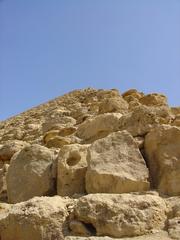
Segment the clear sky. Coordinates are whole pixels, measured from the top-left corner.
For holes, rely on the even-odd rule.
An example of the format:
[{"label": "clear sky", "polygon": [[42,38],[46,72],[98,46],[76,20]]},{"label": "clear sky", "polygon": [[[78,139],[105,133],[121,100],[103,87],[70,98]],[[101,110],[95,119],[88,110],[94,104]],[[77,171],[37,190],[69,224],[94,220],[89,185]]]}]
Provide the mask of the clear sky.
[{"label": "clear sky", "polygon": [[171,105],[180,105],[180,0],[0,0],[0,120],[4,119],[39,104],[61,95],[74,89],[89,87],[102,88],[117,88],[122,92],[131,88],[135,88],[146,93],[151,92],[161,92],[167,95]]}]

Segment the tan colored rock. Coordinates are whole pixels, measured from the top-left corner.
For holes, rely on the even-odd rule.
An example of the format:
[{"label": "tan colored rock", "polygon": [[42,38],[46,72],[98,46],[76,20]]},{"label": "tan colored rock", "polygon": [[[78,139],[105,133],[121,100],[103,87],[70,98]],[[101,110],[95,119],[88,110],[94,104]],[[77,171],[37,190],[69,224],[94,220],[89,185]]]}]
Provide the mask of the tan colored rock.
[{"label": "tan colored rock", "polygon": [[180,114],[179,114],[175,116],[175,118],[172,123],[173,126],[177,126],[180,127]]},{"label": "tan colored rock", "polygon": [[166,96],[162,94],[152,93],[153,94],[148,94],[143,97],[139,100],[141,104],[148,106],[166,106],[168,105]]},{"label": "tan colored rock", "polygon": [[86,176],[86,189],[88,193],[96,193],[100,192],[105,193],[120,193],[136,191],[144,191],[149,189],[149,184],[148,180],[149,174],[144,160],[133,137],[126,131],[119,131],[111,134],[105,138],[96,141],[89,147],[88,152],[88,168]]},{"label": "tan colored rock", "polygon": [[107,90],[99,89],[96,94],[96,95],[99,101],[100,100],[107,98],[111,98],[118,97],[120,96],[119,90],[115,89],[113,89]]},{"label": "tan colored rock", "polygon": [[63,146],[77,143],[81,143],[81,139],[80,139],[77,137],[73,135],[72,135],[68,137],[55,136],[47,140],[47,143],[45,145],[46,147],[51,148],[62,148]]},{"label": "tan colored rock", "polygon": [[179,115],[180,113],[180,107],[171,107],[171,110],[174,115]]},{"label": "tan colored rock", "polygon": [[60,129],[58,135],[64,137],[71,135],[74,133],[75,133],[76,129],[76,127],[68,127]]},{"label": "tan colored rock", "polygon": [[116,112],[123,113],[127,112],[128,108],[128,103],[121,97],[116,98],[118,97],[114,98],[108,98],[104,99],[100,105],[99,106],[99,112],[100,114],[107,113]]},{"label": "tan colored rock", "polygon": [[0,202],[0,238],[1,240],[1,236],[2,228],[1,221],[6,218],[9,213],[9,209],[10,210],[12,206],[13,205],[2,202]]},{"label": "tan colored rock", "polygon": [[71,144],[71,140],[70,138],[66,138],[58,136],[56,136],[51,138],[47,141],[46,146],[46,147],[51,148],[60,148],[64,146],[64,145],[68,145]]},{"label": "tan colored rock", "polygon": [[88,145],[85,145],[73,144],[71,145],[65,146],[60,150],[58,158],[58,164],[57,185],[57,189],[58,195],[65,196],[71,196],[76,193],[85,193],[85,176],[87,168],[87,162],[86,158]]},{"label": "tan colored rock", "polygon": [[1,202],[2,200],[6,200],[7,198],[7,190],[6,177],[9,166],[9,164],[4,164],[4,165],[2,169],[0,169],[0,198]]},{"label": "tan colored rock", "polygon": [[156,128],[151,131],[145,138],[145,151],[147,158],[148,164],[152,178],[153,183],[156,188],[162,193],[170,195],[180,195],[180,146],[179,148],[180,140],[180,128],[166,125],[164,125]]},{"label": "tan colored rock", "polygon": [[36,197],[28,201],[16,204],[11,207],[7,216],[0,220],[1,236],[1,240],[32,240],[30,239],[37,240],[44,239],[48,240],[57,239],[57,240],[64,239],[64,232],[66,231],[65,226],[69,214],[68,211],[68,205],[73,203],[68,199],[64,199],[59,196],[53,197]]},{"label": "tan colored rock", "polygon": [[68,128],[64,128],[57,130],[52,130],[45,133],[43,140],[45,144],[52,138],[57,137],[55,136],[66,137],[73,134],[76,130],[76,128],[74,127],[66,127]]},{"label": "tan colored rock", "polygon": [[50,148],[52,147],[57,148],[61,148],[62,146],[71,144],[80,142],[80,139],[79,139],[73,135],[72,135],[76,130],[76,128],[74,127],[66,127],[68,128],[64,128],[57,130],[53,130],[46,132],[43,138],[44,145]]},{"label": "tan colored rock", "polygon": [[118,239],[125,240],[171,240],[173,239],[169,237],[167,232],[165,231],[158,231],[158,232],[150,234],[147,234],[142,236],[127,238],[113,238],[105,236],[103,237],[87,237],[73,236],[69,236],[65,237],[65,240],[114,240]]},{"label": "tan colored rock", "polygon": [[8,141],[0,147],[0,161],[6,161],[6,162],[10,161],[11,157],[17,152],[19,151],[26,146],[28,146],[28,143],[23,141],[17,140],[10,140]]},{"label": "tan colored rock", "polygon": [[122,94],[123,98],[127,100],[127,96],[128,98],[130,96],[135,98],[138,99],[142,98],[144,95],[144,93],[140,92],[139,92],[135,89],[131,89],[127,91]]},{"label": "tan colored rock", "polygon": [[119,130],[126,130],[130,132],[133,136],[142,136],[148,133],[151,129],[160,124],[169,124],[171,121],[172,116],[170,111],[169,108],[165,107],[155,107],[139,106],[134,109],[134,111],[128,114],[122,116],[119,121]]},{"label": "tan colored rock", "polygon": [[61,116],[61,115],[58,117],[47,118],[47,119],[42,125],[42,129],[44,134],[45,133],[51,130],[58,130],[63,128],[64,127],[70,127],[76,124],[76,120],[73,118],[69,116]]},{"label": "tan colored rock", "polygon": [[118,113],[104,113],[106,114],[102,114],[90,119],[88,119],[80,125],[79,126],[76,133],[77,136],[82,139],[89,143],[90,143],[98,139],[102,138],[106,136],[110,133],[118,130],[119,122],[120,117],[121,119],[122,114]]},{"label": "tan colored rock", "polygon": [[158,196],[153,195],[149,194],[89,194],[89,195],[82,197],[77,201],[77,205],[75,207],[75,219],[82,222],[86,225],[91,225],[96,231],[97,236],[123,237],[132,237],[145,234],[151,233],[152,231],[164,229],[166,218],[165,211],[166,213],[166,205],[163,199]]},{"label": "tan colored rock", "polygon": [[143,149],[144,147],[144,137],[138,136],[134,138],[135,142],[136,142],[139,149]]},{"label": "tan colored rock", "polygon": [[138,99],[130,96],[128,96],[128,100],[126,97],[126,100],[129,104],[129,111],[132,111],[130,112],[134,111],[135,108],[141,106],[141,105]]},{"label": "tan colored rock", "polygon": [[172,239],[179,240],[180,240],[180,217],[178,217],[168,220],[168,231],[169,235]]},{"label": "tan colored rock", "polygon": [[166,202],[168,208],[168,212],[169,218],[180,217],[180,196],[172,196],[174,197],[169,197],[164,199]]},{"label": "tan colored rock", "polygon": [[35,196],[40,196],[47,195],[51,194],[55,192],[54,185],[54,181],[52,167],[54,159],[54,155],[52,151],[51,151],[45,147],[38,145],[34,144],[24,148],[19,152],[13,156],[7,175],[7,185],[8,199],[10,203],[15,203],[27,200]]},{"label": "tan colored rock", "polygon": [[90,236],[92,235],[91,231],[87,228],[85,224],[80,221],[74,220],[72,220],[71,222],[70,220],[69,227],[71,229],[72,233],[78,236]]}]

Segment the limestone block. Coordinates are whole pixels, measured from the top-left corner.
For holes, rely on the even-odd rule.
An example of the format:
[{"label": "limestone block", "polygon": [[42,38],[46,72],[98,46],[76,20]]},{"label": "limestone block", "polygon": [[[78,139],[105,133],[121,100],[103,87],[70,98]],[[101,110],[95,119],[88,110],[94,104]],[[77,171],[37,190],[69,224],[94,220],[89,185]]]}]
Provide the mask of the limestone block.
[{"label": "limestone block", "polygon": [[86,189],[88,193],[121,193],[135,191],[143,191],[149,189],[149,184],[148,180],[149,176],[149,173],[144,160],[133,137],[126,131],[118,131],[120,132],[113,133],[102,139],[96,141],[89,147],[88,152],[87,161],[88,159],[88,168],[86,176]]},{"label": "limestone block", "polygon": [[167,107],[149,107],[145,106],[141,105],[143,106],[136,107],[133,112],[130,113],[122,116],[119,121],[119,130],[126,130],[130,132],[134,137],[137,136],[143,136],[148,133],[151,129],[160,124],[169,124],[171,121],[172,116],[169,108]]},{"label": "limestone block", "polygon": [[69,116],[61,116],[57,118],[54,117],[50,118],[52,117],[47,118],[43,124],[42,123],[42,127],[43,133],[45,133],[51,130],[58,130],[63,128],[61,127],[70,127],[76,124],[76,120],[73,118]]},{"label": "limestone block", "polygon": [[123,113],[127,112],[128,108],[128,103],[121,97],[118,97],[114,98],[107,98],[103,100],[99,106],[99,113],[101,114],[105,113],[118,112],[123,114]]},{"label": "limestone block", "polygon": [[141,194],[135,193],[137,194],[90,194],[82,197],[77,201],[77,205],[75,207],[75,219],[82,222],[87,226],[91,225],[91,229],[95,230],[97,236],[123,237],[132,237],[150,233],[153,231],[160,230],[164,228],[166,219],[166,205],[163,199],[158,196],[149,194]]},{"label": "limestone block", "polygon": [[119,122],[120,117],[121,119],[122,114],[118,113],[104,113],[106,114],[102,114],[90,119],[88,119],[81,124],[78,128],[76,134],[78,137],[90,143],[98,139],[102,138],[106,136],[110,133],[118,130]]},{"label": "limestone block", "polygon": [[180,135],[180,128],[173,126],[163,125],[154,129],[146,135],[145,140],[145,151],[147,159],[150,172],[155,189],[156,188],[162,193],[170,195],[179,195],[180,193]]},{"label": "limestone block", "polygon": [[65,237],[65,240],[173,240],[173,239],[169,237],[168,233],[165,231],[158,231],[158,232],[150,234],[148,234],[141,236],[128,238],[124,237],[126,238],[113,238],[105,236],[103,237],[94,236],[92,237],[87,237],[73,236],[69,236]]},{"label": "limestone block", "polygon": [[130,96],[135,98],[138,99],[142,98],[144,95],[144,93],[140,92],[139,92],[135,89],[131,89],[127,91],[122,94],[123,98],[125,99]]},{"label": "limestone block", "polygon": [[69,145],[62,147],[59,153],[58,160],[58,164],[57,185],[57,189],[58,195],[64,196],[69,195],[67,196],[71,196],[76,193],[78,194],[81,193],[85,193],[85,176],[87,168],[87,162],[86,158],[87,152],[89,145],[72,144],[73,145]]},{"label": "limestone block", "polygon": [[139,100],[141,104],[148,106],[166,106],[168,105],[166,96],[162,94],[152,93],[153,94],[148,94],[143,97]]},{"label": "limestone block", "polygon": [[7,177],[7,187],[8,199],[10,203],[15,203],[27,200],[35,196],[39,196],[52,194],[55,191],[54,186],[54,181],[52,167],[54,159],[54,153],[50,150],[45,147],[35,144],[24,148],[19,152],[12,157],[11,162],[8,170]]},{"label": "limestone block", "polygon": [[26,146],[28,146],[28,143],[20,140],[8,140],[10,141],[5,141],[7,142],[3,144],[0,148],[0,161],[10,161],[11,157],[17,152],[19,151]]},{"label": "limestone block", "polygon": [[37,240],[41,239],[46,240],[58,239],[56,240],[64,239],[63,233],[65,230],[65,224],[67,220],[68,214],[69,216],[68,210],[68,206],[72,202],[68,199],[64,199],[59,196],[55,196],[53,197],[36,197],[28,201],[20,203],[14,204],[10,209],[8,214],[2,219],[0,219],[1,240],[32,240],[30,239]]}]

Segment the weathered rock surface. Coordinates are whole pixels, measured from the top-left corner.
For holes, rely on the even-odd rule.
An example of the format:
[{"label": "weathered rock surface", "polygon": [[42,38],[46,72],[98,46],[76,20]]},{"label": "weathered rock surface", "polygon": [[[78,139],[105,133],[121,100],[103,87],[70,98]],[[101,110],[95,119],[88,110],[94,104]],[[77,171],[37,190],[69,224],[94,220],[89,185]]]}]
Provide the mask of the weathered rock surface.
[{"label": "weathered rock surface", "polygon": [[76,219],[86,224],[84,225],[91,224],[96,232],[97,236],[125,237],[131,237],[145,234],[150,233],[152,229],[157,230],[163,229],[165,225],[166,217],[165,213],[166,209],[166,205],[164,201],[159,197],[155,195],[147,194],[141,194],[143,195],[135,194],[90,194],[80,198],[77,203],[75,207],[75,219]]},{"label": "weathered rock surface", "polygon": [[6,162],[10,161],[11,157],[17,152],[19,151],[26,146],[28,146],[28,143],[18,140],[10,140],[8,141],[0,147],[0,161]]},{"label": "weathered rock surface", "polygon": [[165,194],[172,195],[180,195],[180,128],[166,125],[164,125],[156,128],[151,131],[145,138],[145,150],[147,158],[148,164],[152,178],[153,183],[156,188],[161,192]]},{"label": "weathered rock surface", "polygon": [[167,103],[167,99],[165,95],[161,94],[154,93],[152,94],[148,94],[139,99],[140,103],[142,103],[143,105],[150,106],[165,106],[169,105]]},{"label": "weathered rock surface", "polygon": [[123,238],[113,238],[105,236],[106,237],[85,237],[73,236],[69,236],[65,237],[65,240],[114,240],[118,239],[121,240],[119,239],[128,240],[171,240],[173,239],[169,237],[167,232],[163,231],[158,231],[157,233],[147,234],[142,236],[126,238],[127,237]]},{"label": "weathered rock surface", "polygon": [[73,145],[65,146],[60,150],[58,158],[58,164],[57,185],[57,191],[58,195],[65,196],[71,196],[76,193],[78,194],[83,193],[85,193],[85,178],[87,167],[87,162],[86,158],[88,145],[87,145],[71,144]]},{"label": "weathered rock surface", "polygon": [[151,129],[160,124],[170,124],[171,122],[172,116],[169,108],[165,107],[158,107],[160,108],[155,107],[139,106],[134,109],[131,113],[124,115],[120,118],[119,125],[119,130],[126,130],[130,132],[133,136],[142,136],[148,133]]},{"label": "weathered rock surface", "polygon": [[0,170],[0,200],[7,199],[7,186],[6,179],[7,173],[9,166],[9,164],[4,164],[2,168]]},{"label": "weathered rock surface", "polygon": [[64,199],[59,196],[55,196],[53,197],[36,197],[28,201],[16,204],[11,207],[8,215],[0,219],[1,240],[31,240],[29,239],[38,240],[44,239],[46,240],[50,240],[54,239],[59,240],[64,239],[64,234],[67,230],[66,225],[67,218],[69,214],[68,210],[68,206],[72,205],[72,201],[68,199]]},{"label": "weathered rock surface", "polygon": [[177,218],[169,219],[168,222],[168,230],[169,236],[173,239],[180,240],[180,217],[175,217]]},{"label": "weathered rock surface", "polygon": [[106,113],[117,112],[122,113],[126,113],[128,109],[128,103],[121,97],[117,97],[115,98],[105,98],[101,103],[99,106],[99,113],[101,114]]},{"label": "weathered rock surface", "polygon": [[[0,122],[0,240],[59,240],[63,239],[70,240],[110,240],[114,239],[135,240],[169,240],[180,239],[180,147],[180,107],[169,107],[165,96],[161,94],[145,94],[134,89],[130,89],[121,95],[117,89],[108,90],[87,88],[82,90],[76,90],[48,102],[9,119]],[[62,196],[54,197],[57,193]],[[6,202],[17,204],[6,204]]]},{"label": "weathered rock surface", "polygon": [[116,131],[118,130],[119,120],[121,118],[122,114],[118,113],[105,113],[107,114],[102,114],[94,118],[90,119],[87,120],[78,127],[76,134],[78,137],[84,140],[89,143],[90,143],[96,140],[104,137],[111,133]]},{"label": "weathered rock surface", "polygon": [[180,196],[172,196],[174,197],[165,198],[166,203],[168,208],[168,214],[167,229],[170,237],[171,235],[172,239],[180,239]]},{"label": "weathered rock surface", "polygon": [[111,134],[105,138],[95,141],[90,147],[88,151],[88,168],[86,178],[86,189],[88,193],[96,193],[100,192],[105,193],[119,193],[137,191],[144,191],[149,189],[148,174],[148,170],[146,166],[145,162],[139,150],[135,141],[131,135],[126,131],[119,131]]},{"label": "weathered rock surface", "polygon": [[52,169],[52,165],[54,160],[54,156],[53,152],[46,148],[42,146],[35,144],[24,148],[11,159],[11,163],[8,170],[7,177],[7,185],[8,199],[10,203],[15,203],[27,200],[35,196],[40,196],[47,195],[55,193],[55,189]]}]

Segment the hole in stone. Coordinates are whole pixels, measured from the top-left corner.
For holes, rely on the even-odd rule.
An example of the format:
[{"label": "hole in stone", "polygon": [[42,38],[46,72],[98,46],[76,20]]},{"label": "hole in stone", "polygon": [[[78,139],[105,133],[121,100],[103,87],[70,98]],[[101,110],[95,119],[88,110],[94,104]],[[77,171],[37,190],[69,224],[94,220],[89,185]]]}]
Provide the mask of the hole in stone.
[{"label": "hole in stone", "polygon": [[71,154],[69,158],[66,160],[68,161],[66,161],[69,166],[74,166],[81,160],[81,156],[77,153],[72,153],[74,154]]},{"label": "hole in stone", "polygon": [[85,223],[83,222],[89,232],[94,236],[96,235],[96,228],[90,223]]}]

